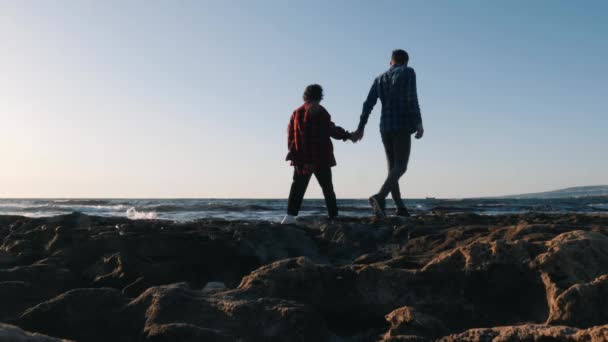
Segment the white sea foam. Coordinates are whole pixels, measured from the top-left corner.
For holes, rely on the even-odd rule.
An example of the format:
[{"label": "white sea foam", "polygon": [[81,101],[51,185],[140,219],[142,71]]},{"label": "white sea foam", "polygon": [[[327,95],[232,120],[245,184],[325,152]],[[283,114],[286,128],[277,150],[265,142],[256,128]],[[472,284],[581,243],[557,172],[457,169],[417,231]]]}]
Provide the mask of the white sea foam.
[{"label": "white sea foam", "polygon": [[604,209],[608,209],[608,203],[599,203],[595,204],[590,204],[587,206],[593,207],[591,208]]},{"label": "white sea foam", "polygon": [[132,219],[157,219],[158,217],[157,213],[154,211],[145,212],[141,212],[136,210],[135,207],[130,207],[126,212],[127,218]]}]

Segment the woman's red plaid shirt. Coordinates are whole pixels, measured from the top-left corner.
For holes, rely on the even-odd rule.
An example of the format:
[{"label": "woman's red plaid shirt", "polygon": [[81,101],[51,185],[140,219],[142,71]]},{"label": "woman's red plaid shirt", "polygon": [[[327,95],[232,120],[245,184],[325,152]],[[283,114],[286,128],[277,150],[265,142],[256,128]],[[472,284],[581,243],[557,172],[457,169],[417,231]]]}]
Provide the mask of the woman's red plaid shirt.
[{"label": "woman's red plaid shirt", "polygon": [[333,145],[330,138],[342,140],[346,140],[350,138],[351,134],[331,121],[331,116],[324,107],[318,104],[305,103],[293,112],[288,127],[288,147],[289,151],[286,160],[290,160],[292,165],[306,173],[315,171],[320,168],[336,166],[336,161],[333,152]]}]

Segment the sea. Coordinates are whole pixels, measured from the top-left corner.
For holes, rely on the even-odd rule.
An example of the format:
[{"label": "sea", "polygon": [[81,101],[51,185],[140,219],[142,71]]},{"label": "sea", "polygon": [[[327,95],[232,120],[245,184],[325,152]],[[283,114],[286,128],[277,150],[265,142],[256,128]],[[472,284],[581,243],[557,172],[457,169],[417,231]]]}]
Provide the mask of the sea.
[{"label": "sea", "polygon": [[[131,219],[164,219],[178,221],[190,221],[202,219],[252,220],[279,221],[286,212],[287,201],[283,199],[0,199],[0,215],[17,215],[31,217],[45,217],[78,212],[90,215],[113,217],[125,217]],[[608,213],[608,196],[595,197],[565,198],[550,199],[516,198],[439,199],[433,198],[405,200],[406,205],[413,214],[440,212],[445,214],[470,213],[485,215],[511,214],[530,212],[551,213]],[[362,217],[370,216],[372,213],[366,199],[340,199],[338,203],[341,216]],[[324,216],[326,212],[324,199],[305,199],[300,216]],[[392,201],[387,200],[388,213],[391,213]]]}]

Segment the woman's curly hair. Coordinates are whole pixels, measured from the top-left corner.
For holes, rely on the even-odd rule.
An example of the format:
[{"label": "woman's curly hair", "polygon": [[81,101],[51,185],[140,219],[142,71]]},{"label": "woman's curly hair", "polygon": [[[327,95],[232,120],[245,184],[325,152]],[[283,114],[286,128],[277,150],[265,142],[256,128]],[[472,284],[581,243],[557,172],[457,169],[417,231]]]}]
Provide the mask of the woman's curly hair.
[{"label": "woman's curly hair", "polygon": [[303,98],[304,101],[321,101],[323,98],[323,89],[320,85],[316,84],[312,84],[307,86],[304,91]]}]

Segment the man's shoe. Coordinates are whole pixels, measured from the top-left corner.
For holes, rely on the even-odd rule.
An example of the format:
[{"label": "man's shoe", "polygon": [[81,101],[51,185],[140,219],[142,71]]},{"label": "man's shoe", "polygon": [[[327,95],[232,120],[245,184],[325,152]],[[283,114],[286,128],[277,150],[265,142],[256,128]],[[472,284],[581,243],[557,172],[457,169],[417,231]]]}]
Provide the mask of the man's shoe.
[{"label": "man's shoe", "polygon": [[402,208],[397,208],[396,212],[395,213],[396,216],[405,217],[409,217],[411,216],[407,209],[404,207],[400,207]]},{"label": "man's shoe", "polygon": [[385,219],[386,215],[384,210],[385,206],[385,200],[377,196],[379,195],[374,195],[369,198],[369,202],[372,207],[377,218],[381,219]]},{"label": "man's shoe", "polygon": [[296,222],[296,217],[292,215],[286,215],[281,222],[282,225],[291,224],[295,224]]}]

